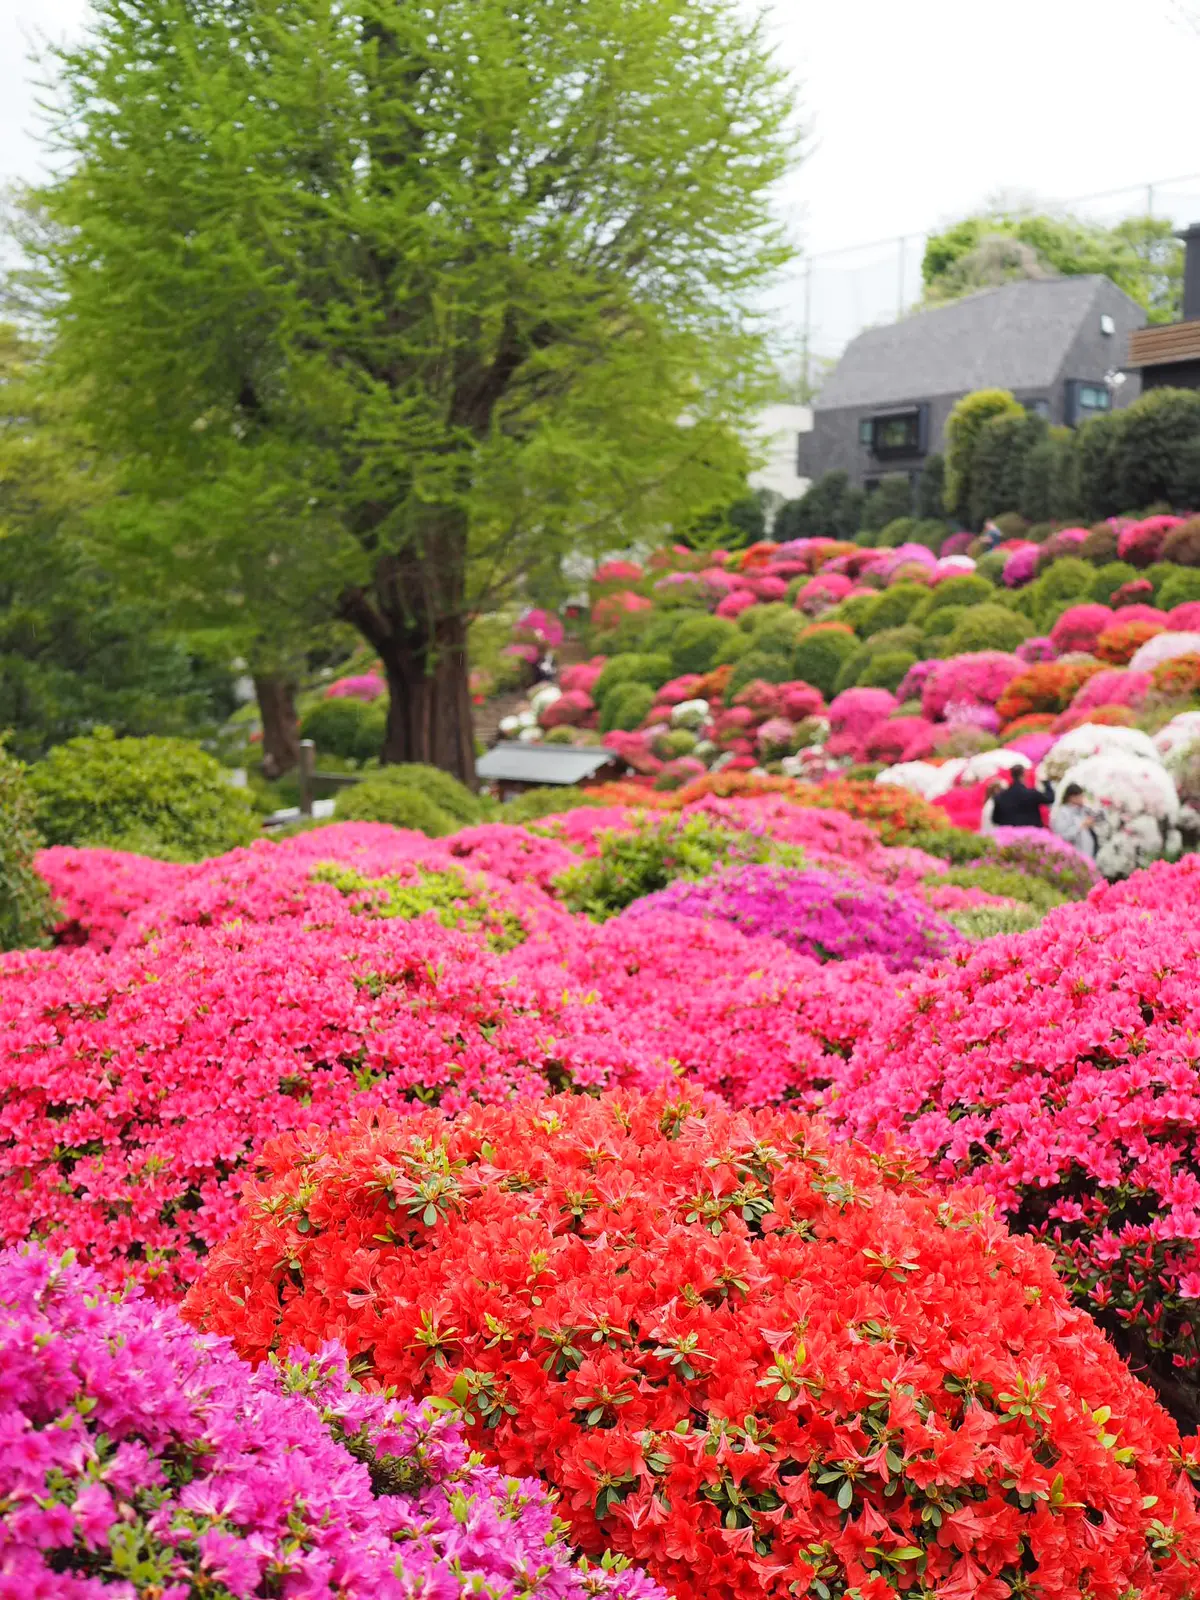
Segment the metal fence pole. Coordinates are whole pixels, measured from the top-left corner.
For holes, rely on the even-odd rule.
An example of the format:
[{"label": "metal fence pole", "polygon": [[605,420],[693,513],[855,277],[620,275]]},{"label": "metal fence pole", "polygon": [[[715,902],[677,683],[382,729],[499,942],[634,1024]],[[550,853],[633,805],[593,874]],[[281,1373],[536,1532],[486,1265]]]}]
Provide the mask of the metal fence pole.
[{"label": "metal fence pole", "polygon": [[299,775],[300,809],[302,816],[309,817],[313,816],[313,782],[315,770],[315,743],[311,739],[300,741],[299,752]]}]

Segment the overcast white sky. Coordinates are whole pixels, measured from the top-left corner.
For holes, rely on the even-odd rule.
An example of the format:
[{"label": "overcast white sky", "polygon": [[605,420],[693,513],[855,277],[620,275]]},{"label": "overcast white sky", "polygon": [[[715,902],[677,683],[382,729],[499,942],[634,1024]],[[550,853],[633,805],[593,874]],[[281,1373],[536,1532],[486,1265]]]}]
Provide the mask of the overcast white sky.
[{"label": "overcast white sky", "polygon": [[[816,253],[925,229],[962,213],[1001,190],[1055,200],[1195,173],[1195,181],[1163,196],[1200,217],[1200,33],[1188,27],[1178,10],[1182,0],[774,0],[774,33],[780,55],[798,79],[812,134],[809,156],[787,188],[786,204],[800,242]],[[68,37],[86,16],[87,0],[0,0],[0,176],[33,177],[39,162],[28,47],[38,32]],[[894,253],[880,259],[879,273],[892,284]],[[862,264],[852,260],[828,264],[844,275]]]}]

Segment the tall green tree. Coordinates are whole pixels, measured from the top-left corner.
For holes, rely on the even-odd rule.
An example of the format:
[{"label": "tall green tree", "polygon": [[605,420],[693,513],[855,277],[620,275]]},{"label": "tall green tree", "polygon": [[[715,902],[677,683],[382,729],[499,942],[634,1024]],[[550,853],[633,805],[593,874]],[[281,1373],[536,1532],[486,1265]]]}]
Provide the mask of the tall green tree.
[{"label": "tall green tree", "polygon": [[30,242],[68,378],[88,383],[89,418],[133,468],[124,487],[167,508],[159,539],[132,538],[149,581],[201,584],[264,623],[320,602],[378,651],[392,695],[384,757],[474,771],[465,651],[467,623],[555,550],[614,541],[728,500],[743,464],[726,425],[754,403],[756,374],[770,371],[752,309],[764,280],[788,255],[771,217],[770,191],[795,152],[791,99],[757,22],[730,0],[288,0],[268,7],[248,0],[96,0],[90,39],[58,58],[65,176],[39,197],[51,226]]},{"label": "tall green tree", "polygon": [[220,723],[232,708],[232,645],[219,638],[205,638],[180,628],[148,594],[124,588],[109,568],[93,532],[92,517],[117,491],[115,472],[75,422],[70,399],[45,381],[45,351],[11,326],[0,324],[0,726],[15,754],[28,760],[101,722],[129,734],[194,732]]},{"label": "tall green tree", "polygon": [[1151,216],[1127,218],[1111,227],[1075,218],[995,209],[970,216],[928,237],[922,267],[926,301],[936,303],[1019,278],[1080,275],[1106,275],[1146,309],[1150,323],[1174,321],[1182,312],[1183,248],[1169,220]]}]

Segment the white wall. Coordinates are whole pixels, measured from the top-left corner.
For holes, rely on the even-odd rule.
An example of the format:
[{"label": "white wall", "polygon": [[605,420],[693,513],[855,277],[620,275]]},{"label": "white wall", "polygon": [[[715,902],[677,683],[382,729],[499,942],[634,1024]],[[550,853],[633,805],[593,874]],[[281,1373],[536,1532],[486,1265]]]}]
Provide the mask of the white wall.
[{"label": "white wall", "polygon": [[764,408],[751,424],[749,441],[764,460],[764,465],[749,474],[751,488],[765,490],[783,500],[798,498],[808,489],[810,480],[797,474],[797,456],[799,435],[811,431],[813,424],[811,407],[802,405],[780,404]]}]

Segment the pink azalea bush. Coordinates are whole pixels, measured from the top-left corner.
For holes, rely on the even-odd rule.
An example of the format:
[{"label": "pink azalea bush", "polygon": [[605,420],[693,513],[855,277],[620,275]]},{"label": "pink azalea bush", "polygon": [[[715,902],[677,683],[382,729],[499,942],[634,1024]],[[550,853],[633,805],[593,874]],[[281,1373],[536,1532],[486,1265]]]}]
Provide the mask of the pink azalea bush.
[{"label": "pink azalea bush", "polygon": [[858,757],[872,731],[889,716],[898,704],[895,696],[885,689],[864,687],[847,689],[835,697],[827,709],[832,734],[827,744],[830,754],[847,754]]},{"label": "pink azalea bush", "polygon": [[764,864],[730,868],[696,881],[678,879],[665,889],[637,901],[621,915],[628,921],[669,911],[688,917],[729,922],[748,934],[780,940],[791,949],[822,962],[876,955],[890,972],[906,970],[960,942],[955,929],[934,914],[915,896],[819,869],[797,870]]},{"label": "pink azalea bush", "polygon": [[970,706],[992,709],[1007,686],[1023,669],[1023,663],[1014,655],[997,651],[984,651],[937,662],[934,670],[925,681],[922,693],[923,714],[931,721],[949,720],[948,711],[952,704],[960,709],[960,713]]},{"label": "pink azalea bush", "polygon": [[1109,607],[1094,602],[1069,607],[1055,622],[1050,633],[1051,641],[1060,655],[1075,652],[1091,652],[1100,635],[1113,625],[1117,614]]},{"label": "pink azalea bush", "polygon": [[636,1569],[577,1566],[563,1542],[546,1489],[537,1481],[508,1478],[469,1453],[458,1425],[429,1404],[365,1391],[350,1379],[345,1352],[334,1342],[250,1369],[220,1338],[198,1334],[174,1311],[133,1295],[111,1298],[93,1273],[35,1250],[0,1252],[0,1360],[4,1373],[0,1406],[0,1597],[7,1600],[117,1600],[138,1594],[172,1600],[201,1595],[239,1600],[270,1594],[291,1600],[462,1600],[483,1594],[498,1600],[535,1600],[664,1600],[663,1591]]},{"label": "pink azalea bush", "polygon": [[386,693],[386,685],[382,677],[375,672],[361,675],[344,677],[334,681],[324,691],[325,698],[354,698],[370,704],[381,697]]},{"label": "pink azalea bush", "polygon": [[58,908],[55,935],[59,943],[71,945],[91,944],[94,948],[108,949],[122,931],[131,914],[159,903],[198,869],[191,865],[166,862],[122,851],[56,846],[37,852],[34,867],[49,886]]}]

